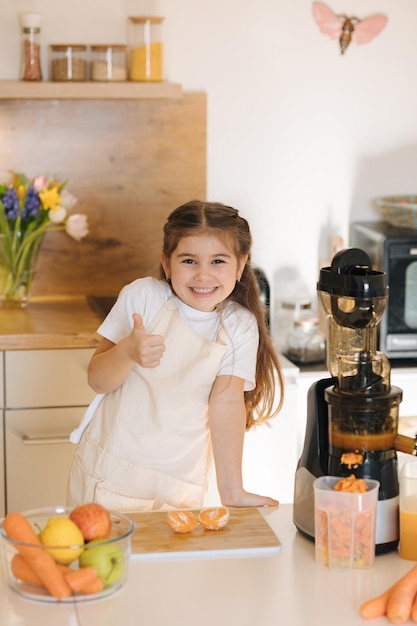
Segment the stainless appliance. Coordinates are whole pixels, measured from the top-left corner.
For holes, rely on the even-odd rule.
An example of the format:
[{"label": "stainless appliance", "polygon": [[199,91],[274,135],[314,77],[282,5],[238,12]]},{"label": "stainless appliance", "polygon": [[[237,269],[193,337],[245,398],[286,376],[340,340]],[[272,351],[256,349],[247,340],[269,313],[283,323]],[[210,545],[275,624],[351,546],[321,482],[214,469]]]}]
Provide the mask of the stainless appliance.
[{"label": "stainless appliance", "polygon": [[397,360],[415,359],[417,355],[417,231],[393,227],[385,222],[359,222],[351,224],[350,235],[350,245],[365,250],[370,258],[375,269],[386,273],[389,290],[389,300],[379,328],[378,348],[391,360]]},{"label": "stainless appliance", "polygon": [[396,450],[415,454],[415,440],[397,434],[399,406],[402,399],[402,389],[390,385],[390,366],[388,358],[376,349],[377,329],[387,303],[388,291],[385,273],[373,270],[369,256],[362,249],[352,248],[337,252],[330,266],[321,269],[318,284],[319,299],[327,317],[327,361],[330,377],[313,384],[307,395],[307,421],[304,447],[296,470],[294,500],[294,523],[301,533],[314,540],[314,502],[313,483],[316,477],[327,475],[344,477],[353,474],[359,478],[371,478],[380,481],[376,534],[376,552],[381,553],[396,549],[399,540],[398,517],[398,499],[399,493]]}]

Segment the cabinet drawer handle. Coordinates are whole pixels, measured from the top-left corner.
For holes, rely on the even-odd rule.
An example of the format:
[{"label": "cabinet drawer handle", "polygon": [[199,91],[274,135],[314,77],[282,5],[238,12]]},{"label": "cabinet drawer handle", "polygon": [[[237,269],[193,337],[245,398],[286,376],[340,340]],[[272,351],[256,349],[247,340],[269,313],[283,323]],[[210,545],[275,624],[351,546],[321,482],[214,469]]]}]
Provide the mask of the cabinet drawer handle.
[{"label": "cabinet drawer handle", "polygon": [[59,436],[33,437],[26,435],[25,434],[22,438],[24,444],[27,445],[55,444],[70,443],[69,436]]}]

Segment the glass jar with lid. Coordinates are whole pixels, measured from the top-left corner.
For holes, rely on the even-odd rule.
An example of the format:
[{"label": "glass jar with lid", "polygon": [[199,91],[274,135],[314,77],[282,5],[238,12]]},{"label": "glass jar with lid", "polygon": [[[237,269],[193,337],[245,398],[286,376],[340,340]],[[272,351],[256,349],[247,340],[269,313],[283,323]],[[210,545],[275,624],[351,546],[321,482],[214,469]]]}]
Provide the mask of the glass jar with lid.
[{"label": "glass jar with lid", "polygon": [[126,45],[116,44],[95,44],[91,46],[91,81],[127,81]]},{"label": "glass jar with lid", "polygon": [[285,354],[287,347],[288,334],[292,331],[295,321],[302,315],[311,310],[311,301],[302,299],[300,300],[284,300],[279,302],[275,301],[275,309],[273,331],[274,346],[276,351],[281,354]]},{"label": "glass jar with lid", "polygon": [[298,365],[305,364],[315,364],[325,361],[326,351],[326,343],[325,336],[321,330],[319,324],[319,319],[313,315],[304,314],[294,321],[294,326],[287,338],[287,346],[285,354],[291,361]]},{"label": "glass jar with lid", "polygon": [[22,48],[21,53],[21,62],[20,79],[26,81],[38,81],[42,80],[42,75],[40,59],[40,43],[41,17],[40,13],[28,12],[20,14],[21,31],[22,37],[21,44]]},{"label": "glass jar with lid", "polygon": [[81,82],[87,80],[87,46],[83,44],[50,44],[50,79],[53,81],[68,81]]},{"label": "glass jar with lid", "polygon": [[132,16],[128,18],[129,20],[128,40],[129,42],[129,76],[131,81],[158,82],[163,81],[163,52],[162,29],[163,17],[139,16]]}]

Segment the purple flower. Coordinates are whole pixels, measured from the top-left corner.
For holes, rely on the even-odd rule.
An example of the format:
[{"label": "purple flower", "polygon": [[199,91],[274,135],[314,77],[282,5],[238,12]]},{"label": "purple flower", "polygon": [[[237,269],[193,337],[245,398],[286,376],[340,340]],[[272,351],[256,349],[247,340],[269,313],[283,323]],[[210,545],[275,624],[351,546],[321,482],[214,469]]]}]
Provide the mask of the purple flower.
[{"label": "purple flower", "polygon": [[15,188],[9,188],[5,193],[2,199],[3,204],[6,212],[7,219],[12,220],[16,219],[19,214],[19,200],[17,196]]},{"label": "purple flower", "polygon": [[30,184],[28,188],[26,197],[25,202],[22,213],[22,218],[25,220],[36,217],[39,212],[40,203],[39,194],[35,189],[33,184]]}]

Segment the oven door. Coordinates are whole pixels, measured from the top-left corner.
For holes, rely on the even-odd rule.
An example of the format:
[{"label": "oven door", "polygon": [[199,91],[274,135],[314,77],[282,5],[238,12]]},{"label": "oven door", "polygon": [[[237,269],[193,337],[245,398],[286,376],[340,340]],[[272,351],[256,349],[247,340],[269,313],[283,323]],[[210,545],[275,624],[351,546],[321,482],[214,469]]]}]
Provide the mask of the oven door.
[{"label": "oven door", "polygon": [[384,260],[384,270],[387,275],[389,290],[389,297],[387,307],[381,322],[380,333],[380,350],[385,353],[388,358],[404,359],[417,357],[417,241],[412,239],[408,240],[388,239],[385,241]]}]

